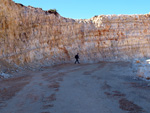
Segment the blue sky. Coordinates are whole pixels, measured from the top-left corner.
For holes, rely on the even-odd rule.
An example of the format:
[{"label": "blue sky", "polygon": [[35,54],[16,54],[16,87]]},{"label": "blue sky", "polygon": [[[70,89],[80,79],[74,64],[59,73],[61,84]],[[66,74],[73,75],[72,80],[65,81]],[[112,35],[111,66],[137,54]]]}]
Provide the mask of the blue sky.
[{"label": "blue sky", "polygon": [[35,7],[39,7],[43,9],[44,10],[52,9],[56,9],[61,16],[76,19],[87,19],[92,17],[96,15],[100,15],[105,14],[105,15],[110,14],[146,14],[150,12],[150,0],[12,0],[15,1],[17,3],[21,3],[25,5],[26,6],[30,5]]}]

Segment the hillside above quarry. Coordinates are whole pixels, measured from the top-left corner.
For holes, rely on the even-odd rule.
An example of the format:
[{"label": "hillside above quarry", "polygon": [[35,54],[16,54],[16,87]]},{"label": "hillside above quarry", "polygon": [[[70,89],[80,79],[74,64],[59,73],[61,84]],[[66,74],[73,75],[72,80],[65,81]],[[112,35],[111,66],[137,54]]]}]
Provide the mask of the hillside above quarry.
[{"label": "hillside above quarry", "polygon": [[6,62],[13,65],[22,66],[29,64],[31,66],[51,65],[65,63],[74,62],[74,56],[76,53],[80,53],[80,61],[83,63],[87,62],[110,61],[116,61],[131,60],[137,58],[145,58],[150,57],[150,14],[132,15],[101,15],[88,19],[71,19],[62,17],[58,14],[50,13],[39,8],[35,8],[30,6],[24,6],[20,4],[15,3],[11,0],[0,0],[0,49],[0,59],[4,62]]}]

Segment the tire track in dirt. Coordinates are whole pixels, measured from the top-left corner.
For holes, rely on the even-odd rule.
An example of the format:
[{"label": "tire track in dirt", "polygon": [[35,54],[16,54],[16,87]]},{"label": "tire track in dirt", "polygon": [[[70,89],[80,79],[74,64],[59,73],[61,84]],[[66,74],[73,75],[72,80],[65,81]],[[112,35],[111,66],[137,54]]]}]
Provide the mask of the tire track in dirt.
[{"label": "tire track in dirt", "polygon": [[[57,92],[58,92],[60,87],[61,87],[60,83],[63,82],[63,78],[66,76],[69,76],[69,73],[76,71],[79,71],[77,70],[81,69],[81,67],[77,67],[77,68],[72,69],[62,72],[61,73],[62,68],[61,71],[59,68],[59,72],[57,69],[53,72],[49,73],[43,73],[42,75],[42,79],[43,79],[48,82],[48,85],[47,86],[49,89],[50,90],[53,92],[52,94],[48,96],[44,96],[42,100],[43,106],[42,105],[43,112],[40,113],[50,113],[50,110],[53,106],[54,108],[54,106],[53,102],[56,101],[57,97]],[[57,70],[58,72],[56,72]]]},{"label": "tire track in dirt", "polygon": [[16,77],[7,79],[0,82],[0,87],[1,85],[0,90],[0,109],[5,108],[3,107],[7,107],[7,105],[6,101],[10,100],[11,99],[20,91],[29,83],[32,77],[30,76],[22,76],[20,77]]},{"label": "tire track in dirt", "polygon": [[105,90],[104,93],[107,97],[118,101],[119,104],[119,108],[123,110],[124,111],[128,111],[128,113],[144,113],[144,112],[143,108],[137,105],[133,102],[129,100],[126,98],[126,94],[119,92],[121,91],[115,90],[112,91],[112,87],[105,81],[103,86],[102,87],[103,90]]},{"label": "tire track in dirt", "polygon": [[119,91],[111,91],[113,92],[109,91],[111,92],[104,92],[105,96],[106,94],[108,98],[112,98],[113,99],[118,100],[119,105],[120,109],[122,109],[124,111],[128,111],[130,113],[144,113],[144,112],[143,108],[135,104],[134,102],[130,101],[126,98],[124,97],[127,96]]},{"label": "tire track in dirt", "polygon": [[105,67],[106,63],[107,62],[101,62],[99,66],[98,67],[93,69],[89,71],[86,71],[82,74],[86,75],[90,75],[95,72],[100,70],[100,69]]}]

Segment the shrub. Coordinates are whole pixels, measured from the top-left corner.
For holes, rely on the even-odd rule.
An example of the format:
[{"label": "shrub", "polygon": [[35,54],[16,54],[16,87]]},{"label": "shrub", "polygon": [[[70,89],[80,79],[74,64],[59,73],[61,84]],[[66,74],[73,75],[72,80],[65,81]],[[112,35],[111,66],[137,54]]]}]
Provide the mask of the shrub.
[{"label": "shrub", "polygon": [[98,15],[93,16],[96,17],[98,17]]},{"label": "shrub", "polygon": [[47,11],[48,13],[58,15],[58,13],[56,9],[51,9]]}]

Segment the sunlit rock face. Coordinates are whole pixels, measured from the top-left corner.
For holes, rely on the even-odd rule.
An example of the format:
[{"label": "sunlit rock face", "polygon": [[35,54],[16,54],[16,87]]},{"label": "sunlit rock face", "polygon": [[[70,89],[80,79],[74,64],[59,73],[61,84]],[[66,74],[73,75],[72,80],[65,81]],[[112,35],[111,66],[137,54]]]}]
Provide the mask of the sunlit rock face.
[{"label": "sunlit rock face", "polygon": [[74,62],[74,54],[79,53],[81,62],[92,62],[103,61],[110,60],[108,61],[124,60],[128,60],[136,58],[150,57],[150,14],[140,15],[104,15],[96,16],[90,19],[82,19],[76,20],[62,17],[62,16],[46,12],[39,8],[27,7],[20,4],[17,4],[10,0],[0,0],[0,58],[16,64],[21,65],[32,63],[43,64],[51,64],[69,62]]}]

